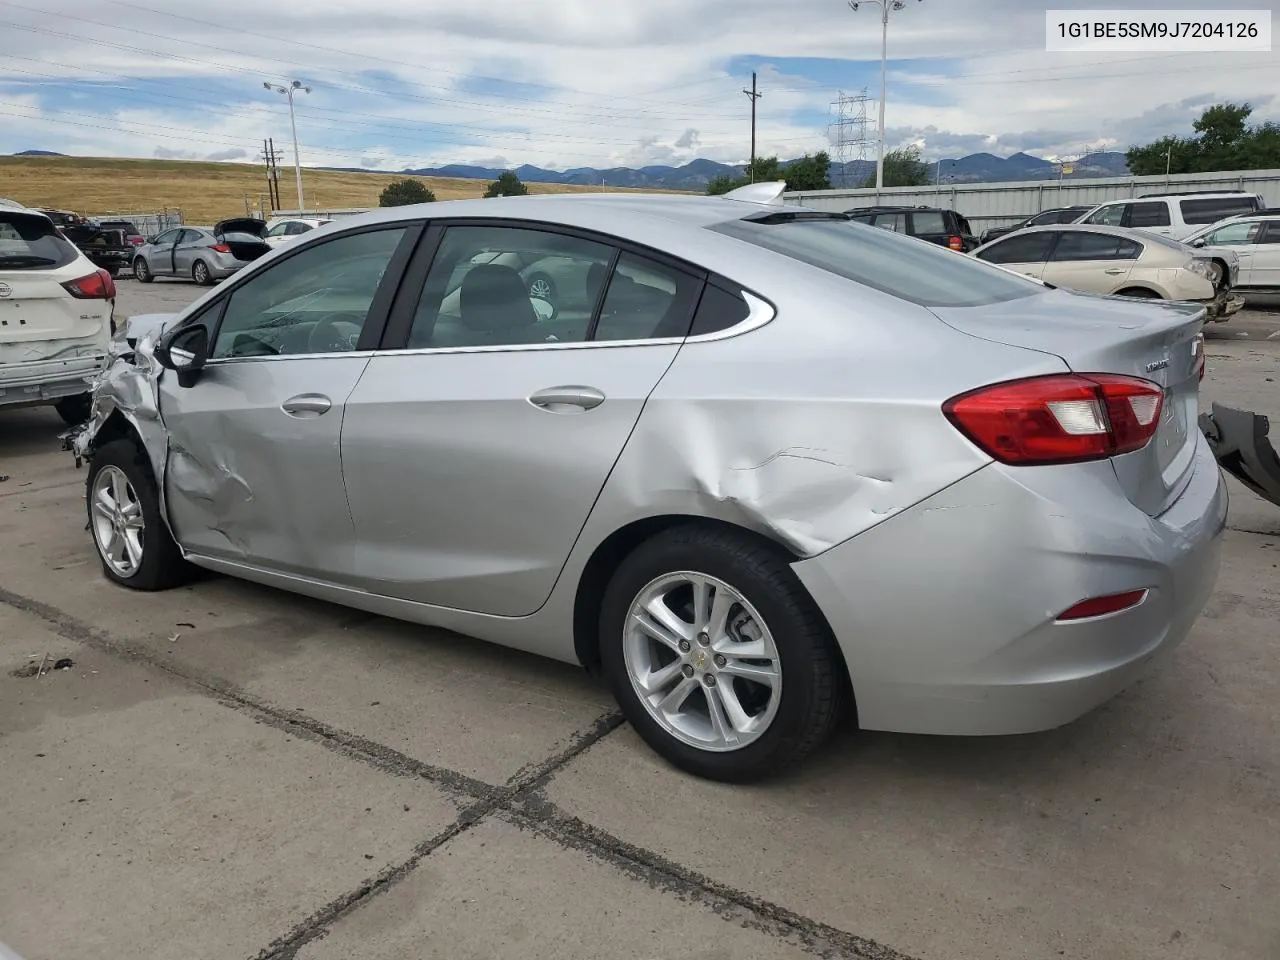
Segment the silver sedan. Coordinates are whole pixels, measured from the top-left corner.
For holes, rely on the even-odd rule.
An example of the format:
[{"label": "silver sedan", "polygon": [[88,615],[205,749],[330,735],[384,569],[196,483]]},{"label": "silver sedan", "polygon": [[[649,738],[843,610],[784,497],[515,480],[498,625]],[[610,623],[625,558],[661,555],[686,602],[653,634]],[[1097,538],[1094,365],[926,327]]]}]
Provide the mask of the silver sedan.
[{"label": "silver sedan", "polygon": [[266,228],[264,222],[255,218],[236,218],[222,221],[212,227],[198,226],[174,227],[150,238],[133,253],[132,270],[137,281],[148,283],[158,276],[186,278],[206,287],[229,277],[272,248],[265,243]]},{"label": "silver sedan", "polygon": [[[382,209],[305,236],[253,264],[179,314],[132,318],[116,344],[117,358],[96,388],[93,415],[68,445],[88,461],[87,506],[93,540],[109,580],[145,591],[176,586],[198,567],[576,663],[605,677],[634,728],[667,760],[698,775],[737,782],[763,778],[810,753],[850,707],[863,728],[937,734],[1007,734],[1055,728],[1105,702],[1183,640],[1214,587],[1227,504],[1221,473],[1196,423],[1205,308],[1077,295],[914,239],[777,202],[780,185],[755,185],[726,198],[592,195],[465,201]],[[548,310],[515,266],[492,254],[572,260],[593,277],[590,296]]]}]

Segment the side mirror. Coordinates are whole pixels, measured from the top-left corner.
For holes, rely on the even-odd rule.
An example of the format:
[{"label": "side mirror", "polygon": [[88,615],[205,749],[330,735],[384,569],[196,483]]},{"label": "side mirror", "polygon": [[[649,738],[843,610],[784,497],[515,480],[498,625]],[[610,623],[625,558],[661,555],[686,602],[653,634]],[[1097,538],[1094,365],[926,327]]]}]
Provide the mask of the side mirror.
[{"label": "side mirror", "polygon": [[156,235],[147,236],[144,241],[147,244],[153,244],[156,239]]},{"label": "side mirror", "polygon": [[209,336],[207,328],[202,324],[178,329],[163,335],[154,350],[155,357],[162,367],[176,371],[179,387],[192,387],[199,381],[201,372],[208,358]]},{"label": "side mirror", "polygon": [[1191,244],[1193,247],[1202,248],[1206,246],[1206,242],[1204,238],[1196,238]]}]

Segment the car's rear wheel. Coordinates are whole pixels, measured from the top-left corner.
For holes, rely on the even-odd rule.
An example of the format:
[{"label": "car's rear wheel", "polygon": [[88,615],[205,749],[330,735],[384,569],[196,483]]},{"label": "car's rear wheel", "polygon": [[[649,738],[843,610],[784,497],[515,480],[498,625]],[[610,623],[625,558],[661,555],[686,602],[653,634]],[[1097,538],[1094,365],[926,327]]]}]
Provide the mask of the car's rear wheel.
[{"label": "car's rear wheel", "polygon": [[86,421],[90,416],[92,405],[92,395],[88,392],[62,398],[55,403],[55,410],[67,425],[76,426]]},{"label": "car's rear wheel", "polygon": [[1118,292],[1118,296],[1140,299],[1162,299],[1160,295],[1148,289],[1142,288],[1128,288]]},{"label": "car's rear wheel", "polygon": [[192,276],[194,281],[198,284],[204,286],[212,285],[213,279],[210,270],[203,260],[196,260],[192,269]]},{"label": "car's rear wheel", "polygon": [[133,272],[135,277],[139,282],[146,283],[152,282],[154,278],[144,257],[136,257],[133,263]]},{"label": "car's rear wheel", "polygon": [[183,558],[161,515],[157,485],[145,453],[132,439],[119,439],[106,444],[92,455],[86,485],[86,504],[91,532],[105,575],[112,581],[135,589],[153,591],[171,588],[189,580],[193,569]]},{"label": "car's rear wheel", "polygon": [[677,767],[700,776],[733,783],[765,778],[802,759],[825,739],[841,714],[847,684],[834,640],[818,609],[777,549],[747,533],[693,525],[669,530],[644,543],[621,563],[605,592],[600,623],[602,661],[624,715],[654,750]]}]

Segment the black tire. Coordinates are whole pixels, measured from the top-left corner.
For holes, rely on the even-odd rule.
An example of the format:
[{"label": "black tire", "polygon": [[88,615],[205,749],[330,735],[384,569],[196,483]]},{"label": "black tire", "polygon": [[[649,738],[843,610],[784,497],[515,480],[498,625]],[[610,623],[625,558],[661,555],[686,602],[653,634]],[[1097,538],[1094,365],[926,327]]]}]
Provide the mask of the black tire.
[{"label": "black tire", "polygon": [[[843,713],[849,692],[848,681],[836,643],[818,608],[776,547],[744,532],[690,524],[665,531],[642,544],[621,562],[605,591],[600,620],[602,665],[623,713],[650,747],[674,766],[699,777],[743,784],[768,778],[801,761],[827,738]],[[784,680],[778,710],[768,730],[752,743],[732,752],[713,752],[685,744],[663,729],[647,710],[629,680],[623,652],[624,625],[633,600],[653,579],[679,571],[694,571],[716,577],[740,592],[767,623],[776,645]]]},{"label": "black tire", "polygon": [[192,278],[198,285],[205,286],[213,286],[214,280],[208,267],[203,260],[197,259],[194,263],[192,269]]},{"label": "black tire", "polygon": [[134,276],[140,283],[150,283],[154,281],[154,276],[150,270],[145,258],[138,256],[133,262],[133,270]]},{"label": "black tire", "polygon": [[1163,299],[1160,295],[1150,290],[1143,288],[1127,288],[1118,292],[1117,296],[1127,297],[1137,299]]},{"label": "black tire", "polygon": [[[160,513],[160,503],[154,476],[145,452],[133,439],[113,440],[95,451],[90,461],[86,485],[86,505],[93,541],[106,577],[116,583],[141,591],[159,591],[182,585],[193,578],[196,569],[184,560]],[[142,537],[142,560],[130,576],[121,576],[105,559],[93,528],[93,501],[95,480],[105,467],[116,467],[125,475],[137,496],[144,522]]]},{"label": "black tire", "polygon": [[68,426],[77,426],[89,419],[92,405],[92,395],[88,392],[62,398],[55,403],[55,410]]},{"label": "black tire", "polygon": [[[528,284],[528,293],[531,298],[537,298],[546,300],[554,306],[557,306],[557,290],[554,281],[546,273],[537,273],[529,277]],[[535,289],[542,289],[545,295],[535,292]]]}]

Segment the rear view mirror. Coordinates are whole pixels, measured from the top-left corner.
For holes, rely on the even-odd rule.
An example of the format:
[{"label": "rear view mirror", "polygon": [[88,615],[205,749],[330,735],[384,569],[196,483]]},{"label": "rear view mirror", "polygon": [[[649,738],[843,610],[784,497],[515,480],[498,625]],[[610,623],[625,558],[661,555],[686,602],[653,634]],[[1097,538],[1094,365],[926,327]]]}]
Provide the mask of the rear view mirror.
[{"label": "rear view mirror", "polygon": [[209,344],[208,331],[202,324],[175,330],[162,336],[154,351],[156,359],[166,368],[176,371],[179,385],[184,388],[194,386],[200,378],[200,373],[208,358]]}]

